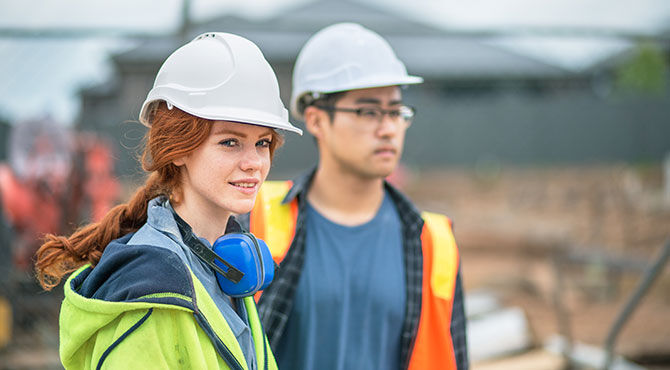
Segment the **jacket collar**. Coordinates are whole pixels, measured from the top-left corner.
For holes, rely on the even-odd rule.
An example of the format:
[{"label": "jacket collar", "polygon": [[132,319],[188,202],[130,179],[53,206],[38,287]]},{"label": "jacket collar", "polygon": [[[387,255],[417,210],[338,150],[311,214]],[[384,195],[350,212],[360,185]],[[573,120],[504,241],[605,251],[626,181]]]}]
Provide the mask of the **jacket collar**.
[{"label": "jacket collar", "polygon": [[[183,242],[185,234],[192,232],[191,226],[186,223],[174,210],[166,196],[160,196],[151,200],[148,205],[147,216],[147,223],[151,226],[160,231],[171,234]],[[241,232],[242,228],[232,215],[227,222],[225,233],[237,232]]]}]

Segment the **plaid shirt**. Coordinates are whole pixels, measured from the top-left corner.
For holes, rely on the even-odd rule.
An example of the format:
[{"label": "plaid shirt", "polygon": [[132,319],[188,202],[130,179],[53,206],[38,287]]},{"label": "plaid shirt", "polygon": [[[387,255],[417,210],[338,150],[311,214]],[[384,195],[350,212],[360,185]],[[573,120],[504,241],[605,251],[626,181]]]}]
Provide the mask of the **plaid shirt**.
[{"label": "plaid shirt", "polygon": [[[275,275],[273,282],[263,292],[258,303],[259,313],[272,348],[276,348],[280,340],[292,309],[294,296],[305,258],[305,218],[306,196],[315,172],[314,169],[294,180],[293,185],[282,202],[289,203],[297,197],[298,203],[298,213],[294,238],[290,248]],[[385,187],[396,206],[403,228],[402,232],[405,267],[406,290],[406,305],[405,316],[402,326],[401,351],[401,369],[406,369],[409,364],[411,352],[418,329],[421,310],[421,304],[423,265],[421,235],[424,222],[414,205],[403,195],[386,182]],[[450,330],[458,370],[469,369],[466,338],[466,320],[464,311],[461,275],[459,266],[454,296]],[[239,220],[248,226],[248,215]]]}]

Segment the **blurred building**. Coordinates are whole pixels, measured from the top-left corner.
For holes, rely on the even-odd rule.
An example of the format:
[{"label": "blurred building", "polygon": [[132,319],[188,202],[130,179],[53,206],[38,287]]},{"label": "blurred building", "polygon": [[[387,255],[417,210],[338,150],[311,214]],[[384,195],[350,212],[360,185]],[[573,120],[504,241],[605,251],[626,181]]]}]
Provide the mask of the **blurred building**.
[{"label": "blurred building", "polygon": [[[115,76],[103,85],[81,91],[82,106],[78,127],[105,132],[119,138],[120,168],[123,175],[139,174],[135,154],[123,148],[137,148],[145,131],[137,121],[137,115],[162,61],[181,44],[204,31],[232,32],[252,40],[260,47],[278,75],[283,100],[288,107],[291,84],[291,71],[299,49],[314,32],[333,23],[345,21],[358,22],[386,37],[410,72],[424,77],[426,82],[404,92],[405,100],[418,108],[418,116],[409,132],[403,161],[409,166],[422,168],[446,165],[470,166],[485,163],[531,165],[553,163],[632,162],[659,162],[670,149],[670,124],[670,95],[668,91],[668,43],[648,47],[628,47],[603,61],[573,68],[516,52],[493,34],[454,33],[378,5],[351,1],[320,0],[285,10],[261,21],[226,15],[201,24],[186,24],[182,35],[144,39],[136,49],[114,56]],[[272,176],[289,176],[315,163],[316,150],[312,140],[287,135],[287,144],[279,153]],[[649,88],[626,84],[626,69],[647,71],[644,56],[651,59],[658,86]]]}]

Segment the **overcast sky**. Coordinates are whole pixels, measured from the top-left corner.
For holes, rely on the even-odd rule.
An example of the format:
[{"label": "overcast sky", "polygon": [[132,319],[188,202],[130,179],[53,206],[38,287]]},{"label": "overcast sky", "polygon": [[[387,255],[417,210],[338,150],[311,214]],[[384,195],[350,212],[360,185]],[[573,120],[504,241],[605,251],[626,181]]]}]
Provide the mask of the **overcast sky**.
[{"label": "overcast sky", "polygon": [[[437,0],[348,0],[352,2],[371,3],[401,12],[445,28],[460,29],[498,29],[510,27],[570,27],[611,29],[624,31],[655,32],[670,22],[670,1],[666,0]],[[0,0],[0,27],[50,27],[55,26],[78,27],[115,27],[156,32],[161,32],[172,29],[177,23],[182,0],[117,0],[113,1],[69,0]],[[282,9],[308,3],[315,0],[191,0],[192,15],[197,20],[204,20],[225,13],[231,13],[253,18],[261,18],[271,16]]]},{"label": "overcast sky", "polygon": [[[77,91],[80,87],[105,81],[109,72],[106,54],[121,50],[131,45],[111,39],[49,39],[7,37],[14,30],[74,29],[111,30],[158,34],[172,31],[178,26],[182,0],[122,0],[108,1],[76,0],[0,0],[0,74],[3,82],[0,86],[0,115],[14,121],[39,114],[51,114],[55,119],[66,122],[73,120],[78,109]],[[469,32],[481,31],[512,32],[486,41],[510,50],[572,70],[577,71],[632,45],[628,40],[602,34],[611,33],[650,35],[667,32],[670,24],[670,0],[471,0],[467,1],[445,0],[348,0],[382,7],[445,30]],[[202,21],[228,13],[251,19],[270,17],[287,8],[300,6],[316,0],[245,0],[241,1],[191,0],[192,20]]]}]

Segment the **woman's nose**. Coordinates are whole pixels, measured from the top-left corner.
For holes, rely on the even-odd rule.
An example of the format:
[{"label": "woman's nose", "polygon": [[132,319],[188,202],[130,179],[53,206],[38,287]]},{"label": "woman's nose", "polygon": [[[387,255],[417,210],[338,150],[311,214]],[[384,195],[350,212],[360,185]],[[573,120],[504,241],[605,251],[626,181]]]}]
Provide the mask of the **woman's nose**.
[{"label": "woman's nose", "polygon": [[244,171],[253,171],[261,169],[263,165],[265,159],[262,152],[261,154],[254,145],[252,148],[246,150],[242,153],[242,157],[240,161],[240,168]]}]

